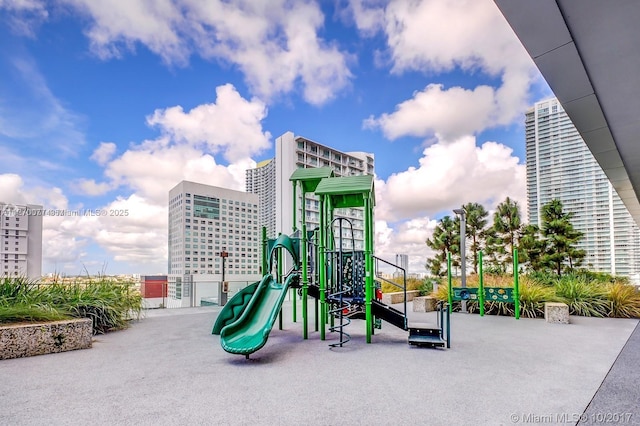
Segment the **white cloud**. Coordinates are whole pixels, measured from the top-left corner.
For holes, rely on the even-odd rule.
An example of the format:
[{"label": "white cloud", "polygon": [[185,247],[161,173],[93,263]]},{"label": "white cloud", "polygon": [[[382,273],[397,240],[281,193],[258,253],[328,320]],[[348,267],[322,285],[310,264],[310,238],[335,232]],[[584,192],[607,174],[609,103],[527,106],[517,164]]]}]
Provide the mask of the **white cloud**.
[{"label": "white cloud", "polygon": [[492,75],[497,75],[507,69],[517,67],[532,67],[532,62],[495,4],[492,0],[427,0],[415,1],[393,0],[382,6],[380,1],[350,0],[350,7],[356,26],[364,31],[380,30],[385,33],[394,72],[403,72],[409,70],[443,72],[458,67],[468,71],[479,69]]},{"label": "white cloud", "polygon": [[216,89],[217,99],[216,103],[200,105],[185,113],[180,105],[155,112],[146,119],[149,125],[158,126],[162,132],[178,142],[184,142],[193,146],[204,145],[214,154],[222,151],[223,156],[230,162],[234,162],[265,150],[269,147],[270,133],[262,131],[261,121],[267,116],[266,106],[258,99],[247,100],[241,97],[232,84],[227,84]]},{"label": "white cloud", "polygon": [[93,196],[97,196],[105,194],[111,190],[112,188],[110,184],[105,182],[98,183],[93,179],[80,179],[72,185],[78,193]]},{"label": "white cloud", "polygon": [[0,11],[4,9],[7,13],[6,19],[12,31],[17,34],[30,37],[34,37],[36,28],[42,22],[48,18],[48,13],[43,1],[36,0],[0,0]]},{"label": "white cloud", "polygon": [[390,114],[384,113],[378,118],[371,117],[364,122],[364,126],[370,128],[380,127],[387,138],[395,139],[406,135],[424,137],[433,134],[448,140],[454,139],[480,131],[497,124],[500,120],[500,106],[497,101],[496,91],[491,86],[479,86],[472,90],[467,90],[459,87],[443,90],[443,85],[431,84],[422,91],[415,93],[412,99],[403,102],[396,107],[396,111]]},{"label": "white cloud", "polygon": [[[67,216],[45,217],[43,223],[43,255],[46,265],[54,265],[58,272],[81,273],[83,266],[96,261],[96,248],[103,250],[114,262],[135,264],[139,272],[166,272],[167,246],[167,207],[169,190],[184,179],[237,190],[244,190],[245,169],[256,166],[252,156],[269,147],[271,135],[262,129],[261,121],[266,117],[267,112],[264,104],[257,99],[247,100],[241,97],[231,84],[218,87],[216,102],[198,106],[187,112],[178,107],[158,110],[148,119],[148,123],[159,128],[161,135],[156,139],[133,144],[118,156],[115,143],[101,143],[89,157],[104,168],[104,180],[78,179],[74,187],[84,194],[101,195],[110,190],[119,190],[120,196],[99,206],[71,206],[60,188],[52,187],[25,188],[22,178],[16,174],[0,174],[0,200],[16,203],[41,203],[47,208],[72,210],[76,208],[95,209],[101,208],[107,212],[106,216]],[[228,165],[219,164],[215,154],[226,157]]]},{"label": "white cloud", "polygon": [[519,163],[519,159],[513,156],[511,148],[495,142],[486,142],[477,148],[474,137],[465,137],[453,142],[439,142],[425,149],[418,166],[392,175],[383,183],[376,182],[377,219],[392,222],[428,215],[433,216],[440,212],[453,209],[469,202],[477,202],[491,208],[508,196],[520,201],[526,200],[525,175],[525,166]]},{"label": "white cloud", "polygon": [[265,99],[293,91],[300,82],[304,100],[317,105],[327,102],[348,84],[351,75],[347,66],[347,55],[317,35],[324,23],[324,16],[317,3],[310,1],[265,0],[207,1],[191,0],[117,1],[67,0],[65,1],[90,18],[90,25],[86,32],[94,52],[102,58],[119,57],[127,51],[133,51],[138,43],[162,57],[167,64],[185,65],[193,53],[207,59],[215,59],[230,63],[240,68],[253,92]]},{"label": "white cloud", "polygon": [[512,149],[496,142],[485,142],[480,146],[476,146],[475,138],[467,136],[455,141],[440,141],[424,149],[418,166],[392,175],[385,180],[376,179],[376,255],[393,262],[397,253],[409,254],[410,272],[425,273],[425,259],[433,254],[424,242],[431,236],[437,222],[436,218],[443,214],[452,215],[452,210],[470,202],[480,203],[490,212],[508,196],[517,201],[521,208],[522,218],[526,217],[526,188],[525,167],[513,153]]},{"label": "white cloud", "polygon": [[115,143],[111,142],[101,142],[98,147],[94,151],[90,158],[92,160],[96,162],[100,165],[103,166],[112,158],[116,151],[117,147]]},{"label": "white cloud", "polygon": [[[537,74],[533,62],[492,0],[431,0],[413,1],[393,0],[383,7],[376,1],[351,0],[350,9],[357,27],[367,36],[376,30],[383,32],[387,39],[387,56],[391,65],[391,71],[399,74],[409,71],[417,71],[432,75],[450,71],[458,68],[468,73],[482,73],[492,78],[501,78],[501,84],[497,89],[483,84],[473,88],[431,84],[408,100],[397,105],[394,113],[382,114],[379,118],[369,117],[364,126],[381,128],[387,137],[394,139],[405,135],[418,136],[436,135],[445,139],[454,139],[500,125],[509,124],[520,117],[529,103],[528,92]],[[381,22],[377,18],[380,14],[384,15]]]},{"label": "white cloud", "polygon": [[430,237],[438,222],[428,217],[419,217],[408,220],[390,224],[382,220],[377,220],[375,225],[376,237],[375,245],[376,249],[376,256],[395,264],[395,254],[407,254],[409,259],[409,273],[426,273],[425,266],[427,257],[433,254],[426,244],[426,239]]}]

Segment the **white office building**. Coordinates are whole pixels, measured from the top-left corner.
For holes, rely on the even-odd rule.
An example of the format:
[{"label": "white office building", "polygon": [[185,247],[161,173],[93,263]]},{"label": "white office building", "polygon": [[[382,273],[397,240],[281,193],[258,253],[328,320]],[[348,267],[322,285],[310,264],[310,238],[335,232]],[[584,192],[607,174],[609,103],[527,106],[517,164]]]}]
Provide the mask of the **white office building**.
[{"label": "white office building", "polygon": [[635,278],[640,271],[640,231],[613,187],[556,98],[535,104],[526,114],[526,152],[528,210],[530,223],[541,225],[541,207],[553,199],[560,199],[565,211],[575,213],[572,222],[575,228],[585,234],[579,246],[587,252],[583,266],[593,270]]},{"label": "white office building", "polygon": [[[345,176],[367,174],[374,175],[374,154],[359,152],[343,152],[300,136],[296,136],[290,131],[276,139],[276,147],[275,158],[258,164],[258,168],[246,170],[246,190],[260,195],[260,206],[262,213],[260,225],[266,226],[269,238],[273,238],[280,233],[291,234],[293,227],[293,186],[289,179],[294,171],[299,168],[332,167],[335,176]],[[337,210],[335,216],[345,217],[351,220],[353,227],[353,235],[349,232],[344,232],[344,248],[351,248],[351,236],[356,249],[364,249],[364,219],[362,210],[358,208]],[[319,206],[317,198],[313,195],[308,195],[305,201],[306,220],[308,231],[319,225]],[[298,189],[296,220],[298,225],[302,212],[302,197]]]},{"label": "white office building", "polygon": [[167,307],[178,307],[199,306],[205,301],[215,303],[219,295],[219,283],[227,280],[231,292],[248,284],[259,280],[262,274],[261,267],[261,229],[259,223],[258,196],[254,194],[187,181],[182,181],[169,191],[168,249],[168,300]]},{"label": "white office building", "polygon": [[0,202],[0,276],[13,276],[26,277],[30,279],[39,279],[42,274],[42,206],[36,205],[16,205]]}]

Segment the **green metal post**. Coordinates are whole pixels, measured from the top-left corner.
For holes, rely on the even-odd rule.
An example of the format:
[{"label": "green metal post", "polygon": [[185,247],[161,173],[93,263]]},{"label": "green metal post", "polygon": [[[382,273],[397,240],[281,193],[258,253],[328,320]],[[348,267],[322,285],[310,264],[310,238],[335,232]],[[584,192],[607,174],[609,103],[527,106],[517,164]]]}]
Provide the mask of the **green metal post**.
[{"label": "green metal post", "polygon": [[[292,181],[293,187],[293,200],[292,204],[293,206],[292,227],[292,231],[294,234],[297,229],[296,213],[297,213],[296,203],[297,199],[297,181]],[[291,291],[292,297],[292,319],[294,323],[297,322],[297,310],[296,293],[296,289],[292,287]],[[304,210],[304,198],[303,196],[302,207]],[[303,215],[303,221],[304,219],[304,213]]]},{"label": "green metal post", "polygon": [[513,299],[514,297],[515,313],[515,318],[518,319],[520,318],[520,311],[519,288],[519,273],[518,268],[519,270],[518,259],[518,252],[517,248],[514,248],[513,257],[514,282],[514,294]]},{"label": "green metal post", "polygon": [[303,188],[302,193],[303,199],[301,217],[302,215],[302,246],[301,250],[302,266],[302,310],[303,332],[303,340],[308,338],[307,309],[308,297],[308,272],[307,265],[308,261],[307,256],[306,214],[305,201],[305,192]]},{"label": "green metal post", "polygon": [[[277,268],[277,282],[281,283],[283,281],[282,278],[282,262],[283,258],[282,253],[283,249],[282,248],[278,248],[276,253],[277,259],[278,257]],[[282,308],[280,309],[279,318],[279,329],[282,330],[283,328],[283,317]]]},{"label": "green metal post", "polygon": [[[292,226],[294,234],[297,229],[297,224],[296,215],[297,211],[296,207],[297,195],[297,181],[293,180],[295,181],[292,181],[293,189],[293,199],[292,206],[293,204]],[[302,208],[304,209],[304,194],[303,197],[302,204],[303,204]],[[303,215],[303,222],[304,220],[304,213]]]},{"label": "green metal post", "polygon": [[366,343],[371,343],[373,326],[372,306],[373,286],[373,253],[372,210],[371,195],[365,199],[364,207],[365,219],[365,305],[366,333]]},{"label": "green metal post", "polygon": [[265,275],[271,272],[272,271],[268,271],[268,254],[267,252],[268,248],[267,229],[263,225],[262,230],[262,274]]},{"label": "green metal post", "polygon": [[478,264],[479,278],[478,299],[480,316],[484,316],[485,312],[484,288],[483,265],[483,255],[482,251],[479,251],[478,256]]},{"label": "green metal post", "polygon": [[320,196],[319,209],[319,222],[320,224],[318,234],[319,232],[317,265],[318,271],[318,280],[320,300],[320,317],[321,321],[320,334],[320,339],[325,341],[326,329],[326,320],[325,322],[327,306],[326,305],[326,271],[325,248],[325,229],[326,225],[325,220],[325,196]]},{"label": "green metal post", "polygon": [[294,323],[297,322],[297,293],[295,288],[293,288],[292,290],[291,288],[292,298],[292,320]]},{"label": "green metal post", "polygon": [[[313,235],[315,251],[314,255],[315,263],[315,267],[314,274],[315,272],[314,281],[316,286],[318,286],[318,278],[319,274],[318,263],[318,231],[316,230]],[[315,310],[315,319],[314,323],[316,332],[319,331],[319,298],[314,298]]]},{"label": "green metal post", "polygon": [[[331,198],[327,196],[327,249],[330,251],[335,251],[336,247],[335,246],[334,229],[332,224],[334,217],[334,209],[332,205]],[[335,325],[334,320],[335,319],[333,315],[329,315],[329,309],[325,312],[326,316],[325,320],[332,328]],[[336,265],[332,265],[332,278],[335,270]],[[326,278],[329,279],[329,277]]]},{"label": "green metal post", "polygon": [[451,260],[451,253],[447,251],[447,266],[448,298],[449,312],[452,312],[453,293],[452,286]]}]

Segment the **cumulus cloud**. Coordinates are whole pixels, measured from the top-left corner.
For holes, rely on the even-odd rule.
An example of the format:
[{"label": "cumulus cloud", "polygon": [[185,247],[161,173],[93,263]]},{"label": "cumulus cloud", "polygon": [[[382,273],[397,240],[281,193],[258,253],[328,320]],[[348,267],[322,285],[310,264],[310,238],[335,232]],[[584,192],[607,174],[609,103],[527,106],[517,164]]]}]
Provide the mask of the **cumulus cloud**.
[{"label": "cumulus cloud", "polygon": [[178,142],[185,142],[191,146],[204,145],[214,154],[222,151],[224,158],[231,162],[235,162],[252,154],[261,152],[269,147],[270,132],[262,132],[261,121],[267,116],[267,110],[263,102],[257,99],[247,100],[241,97],[232,84],[227,84],[216,88],[217,103],[200,105],[185,113],[182,107],[178,106],[156,111],[147,118],[147,124],[161,128],[162,132]]},{"label": "cumulus cloud", "polygon": [[404,254],[408,255],[409,263],[409,273],[414,274],[420,274],[425,273],[425,265],[427,257],[433,254],[424,241],[432,235],[438,221],[425,216],[390,224],[382,220],[376,220],[375,228],[376,238],[375,242],[376,252],[376,256],[380,257],[394,264],[396,254]]},{"label": "cumulus cloud", "polygon": [[452,142],[439,142],[424,149],[422,157],[419,161],[419,166],[392,175],[384,182],[376,182],[376,197],[378,204],[376,211],[376,219],[394,222],[422,216],[433,216],[469,202],[477,202],[491,208],[508,196],[520,201],[526,200],[526,180],[525,167],[513,153],[512,149],[496,142],[486,142],[477,147],[475,138],[468,136]]},{"label": "cumulus cloud", "polygon": [[323,40],[318,34],[324,23],[325,18],[318,4],[312,1],[264,0],[209,1],[183,0],[132,0],[124,2],[115,0],[98,2],[90,0],[65,0],[65,2],[88,17],[90,22],[86,34],[90,41],[92,51],[102,58],[120,57],[140,44],[157,54],[168,64],[186,65],[192,54],[233,64],[242,70],[249,86],[255,94],[266,99],[293,91],[300,82],[304,100],[317,105],[327,102],[349,83],[351,75],[347,65],[348,56],[333,43]]},{"label": "cumulus cloud", "polygon": [[430,84],[422,91],[415,93],[413,98],[398,105],[393,113],[384,113],[378,118],[371,117],[364,122],[364,128],[380,128],[388,139],[394,139],[404,136],[413,136],[424,137],[434,134],[445,139],[456,139],[465,135],[473,134],[496,124],[500,121],[500,106],[497,101],[496,90],[489,86],[479,86],[472,90],[467,90],[457,86],[443,91],[443,86],[438,84]]},{"label": "cumulus cloud", "polygon": [[449,71],[456,67],[469,71],[478,69],[493,75],[497,75],[506,69],[516,67],[532,67],[532,62],[517,39],[506,21],[492,0],[425,0],[417,1],[391,0],[385,4],[377,0],[350,0],[349,7],[356,26],[367,34],[371,34],[373,30],[383,31],[386,37],[393,71],[398,73],[410,70],[440,72]]},{"label": "cumulus cloud", "polygon": [[[158,128],[160,132],[159,138],[135,143],[119,154],[116,145],[111,142],[101,142],[89,158],[103,167],[104,180],[80,179],[74,183],[73,188],[86,195],[102,195],[111,190],[119,190],[120,197],[94,206],[71,205],[60,188],[43,187],[27,188],[18,174],[0,174],[0,200],[16,203],[39,203],[48,208],[69,210],[86,209],[101,209],[106,215],[45,216],[43,222],[43,257],[47,266],[55,265],[57,272],[77,273],[95,257],[96,246],[117,262],[129,262],[136,265],[140,272],[166,272],[167,245],[168,191],[182,180],[189,180],[211,185],[240,190],[244,189],[245,169],[255,167],[255,161],[250,158],[270,146],[271,135],[262,129],[261,123],[267,113],[264,103],[256,99],[246,100],[239,95],[232,85],[218,86],[216,102],[197,106],[186,113],[180,106],[157,110],[147,118],[149,124]],[[222,157],[228,162],[221,164],[216,157]]]},{"label": "cumulus cloud", "polygon": [[519,118],[528,104],[528,90],[537,75],[532,61],[492,0],[425,0],[412,2],[393,0],[384,6],[375,1],[351,0],[349,9],[356,25],[364,35],[382,31],[388,40],[386,54],[392,72],[400,74],[409,71],[417,71],[432,75],[457,69],[470,73],[483,73],[492,78],[500,78],[502,82],[498,89],[482,84],[474,88],[446,87],[441,84],[430,84],[422,91],[415,92],[413,98],[398,104],[394,113],[386,113],[377,118],[371,117],[365,121],[365,127],[379,127],[389,139],[394,139],[403,136],[421,136],[436,135],[445,139],[454,139],[500,125],[508,124]]},{"label": "cumulus cloud", "polygon": [[94,151],[90,158],[90,159],[103,166],[112,158],[116,151],[117,147],[115,143],[111,142],[101,142],[98,147]]},{"label": "cumulus cloud", "polygon": [[[467,136],[454,141],[439,141],[424,150],[418,166],[392,175],[385,180],[375,179],[377,205],[375,209],[376,255],[393,262],[397,253],[409,254],[410,271],[414,273],[426,273],[424,266],[427,258],[433,254],[424,241],[431,236],[440,217],[445,214],[453,215],[452,210],[470,202],[480,203],[490,212],[508,196],[517,201],[522,209],[526,209],[526,169],[513,154],[512,149],[500,143],[488,141],[477,147],[475,137]],[[526,210],[521,212],[526,218]]]}]

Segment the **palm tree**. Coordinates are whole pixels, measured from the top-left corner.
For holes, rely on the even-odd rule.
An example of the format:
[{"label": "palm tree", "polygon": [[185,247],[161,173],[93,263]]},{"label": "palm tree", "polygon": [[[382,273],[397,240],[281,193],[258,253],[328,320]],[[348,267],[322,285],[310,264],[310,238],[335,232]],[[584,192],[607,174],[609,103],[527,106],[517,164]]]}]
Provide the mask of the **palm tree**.
[{"label": "palm tree", "polygon": [[466,218],[466,236],[471,239],[471,244],[470,249],[473,254],[473,269],[474,273],[478,274],[478,252],[482,249],[485,236],[484,234],[487,223],[488,212],[486,210],[480,203],[469,203],[463,206]]}]

